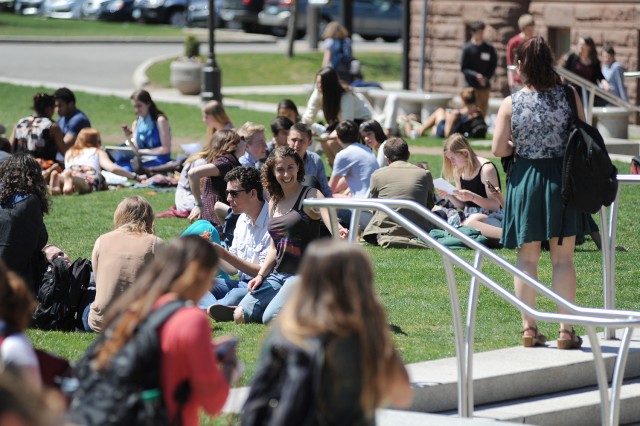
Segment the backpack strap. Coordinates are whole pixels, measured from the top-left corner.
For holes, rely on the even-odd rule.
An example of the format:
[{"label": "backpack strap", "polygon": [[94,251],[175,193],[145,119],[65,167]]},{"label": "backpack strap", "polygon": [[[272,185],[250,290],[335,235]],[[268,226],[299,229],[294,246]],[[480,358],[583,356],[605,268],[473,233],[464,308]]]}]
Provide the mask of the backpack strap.
[{"label": "backpack strap", "polygon": [[575,93],[572,87],[572,86],[567,85],[563,85],[568,104],[569,104],[571,112],[571,119],[576,120],[578,119],[577,104],[576,105]]},{"label": "backpack strap", "polygon": [[[577,105],[574,91],[572,87],[568,85],[563,85],[563,86],[567,101],[570,107],[571,113],[569,126],[570,124],[570,128],[574,122],[578,120]],[[561,246],[563,242],[565,226],[566,222],[566,212],[567,206],[563,200],[562,216],[561,220],[560,233],[558,244]],[[564,183],[566,179],[564,167],[564,162],[563,160],[562,181],[562,186],[564,189]],[[565,158],[567,154],[565,149]]]}]

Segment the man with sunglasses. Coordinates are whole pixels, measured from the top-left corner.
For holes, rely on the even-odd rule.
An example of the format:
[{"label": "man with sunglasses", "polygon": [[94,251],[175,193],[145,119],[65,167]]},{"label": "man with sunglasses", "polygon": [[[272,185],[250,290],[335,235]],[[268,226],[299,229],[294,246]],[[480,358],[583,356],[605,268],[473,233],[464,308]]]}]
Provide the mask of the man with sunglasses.
[{"label": "man with sunglasses", "polygon": [[[208,314],[218,321],[231,321],[233,310],[229,311],[223,307],[237,305],[247,292],[247,283],[258,273],[270,246],[270,237],[267,231],[268,213],[268,205],[264,199],[259,171],[252,167],[236,167],[226,174],[225,179],[227,183],[226,199],[234,214],[240,214],[235,228],[233,241],[228,251],[218,245],[214,245],[221,262],[221,267],[229,274],[238,274],[238,280],[232,280],[216,279],[216,284],[211,293],[211,297],[205,295],[206,299],[200,301],[199,306],[209,305]],[[231,311],[231,316],[227,319],[226,314]]]}]

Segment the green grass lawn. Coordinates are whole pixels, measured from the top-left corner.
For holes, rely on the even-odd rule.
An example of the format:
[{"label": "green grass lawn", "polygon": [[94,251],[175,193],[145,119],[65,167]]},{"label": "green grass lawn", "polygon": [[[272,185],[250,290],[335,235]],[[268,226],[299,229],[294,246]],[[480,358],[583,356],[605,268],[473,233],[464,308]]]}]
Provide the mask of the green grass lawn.
[{"label": "green grass lawn", "polygon": [[[82,92],[75,92],[78,107],[86,113],[90,119],[93,126],[101,132],[103,144],[123,144],[124,138],[120,125],[124,123],[131,125],[134,118],[134,112],[129,100],[113,96],[103,96],[90,94]],[[174,153],[180,150],[179,144],[194,141],[204,141],[206,137],[206,128],[202,120],[202,115],[199,107],[179,104],[173,104],[158,102],[158,107],[165,112],[169,119],[172,131]],[[34,88],[26,86],[16,86],[0,83],[0,123],[4,124],[8,130],[8,135],[12,126],[21,118],[34,113],[31,109],[32,99],[37,92],[53,93],[53,90],[42,88]],[[276,113],[271,114],[245,110],[229,107],[227,111],[235,124],[239,126],[246,121],[252,121],[268,126]]]},{"label": "green grass lawn", "polygon": [[[222,87],[241,86],[281,85],[313,83],[315,74],[320,68],[322,61],[322,51],[313,53],[300,53],[291,58],[283,54],[269,53],[259,53],[217,54],[216,59],[217,63],[222,72]],[[382,52],[363,52],[358,55],[366,79],[373,81],[399,81],[401,74],[401,54]],[[148,71],[148,76],[153,85],[164,87],[170,87],[169,65],[172,59],[155,63]]]},{"label": "green grass lawn", "polygon": [[147,25],[134,22],[111,22],[84,20],[52,19],[34,16],[17,15],[11,12],[1,12],[0,17],[0,36],[40,36],[84,38],[88,37],[170,37],[181,38],[185,36],[185,30],[167,25]]}]

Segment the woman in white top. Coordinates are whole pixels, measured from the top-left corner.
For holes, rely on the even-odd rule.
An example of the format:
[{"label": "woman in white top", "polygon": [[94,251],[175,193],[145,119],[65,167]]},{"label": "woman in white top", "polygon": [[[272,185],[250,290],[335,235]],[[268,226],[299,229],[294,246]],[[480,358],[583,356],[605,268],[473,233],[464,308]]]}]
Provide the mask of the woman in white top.
[{"label": "woman in white top", "polygon": [[369,120],[362,123],[359,128],[361,143],[369,147],[376,155],[376,160],[379,167],[384,167],[388,164],[383,151],[387,138],[379,122],[375,120]]},{"label": "woman in white top", "polygon": [[101,172],[105,170],[129,179],[142,180],[147,176],[132,173],[113,163],[106,152],[101,149],[100,133],[92,128],[84,128],[79,133],[75,143],[65,154],[65,169],[62,173],[64,186],[61,190],[59,181],[51,185],[51,192],[54,196],[62,193],[69,195],[76,191],[82,194],[94,191],[107,189],[106,182]]},{"label": "woman in white top", "polygon": [[32,314],[36,306],[35,299],[23,280],[16,274],[8,270],[2,260],[0,262],[0,370],[9,370],[15,372],[34,388],[37,392],[42,388],[42,384],[37,356],[31,344],[24,333],[30,323]]},{"label": "woman in white top", "polygon": [[358,125],[372,117],[372,110],[363,99],[359,97],[349,88],[341,84],[337,72],[329,67],[323,67],[316,75],[316,86],[309,99],[301,121],[308,125],[312,125],[320,109],[323,113],[329,135],[320,139],[324,152],[331,165],[336,154],[342,149],[333,131],[339,122],[347,120],[354,120]]}]

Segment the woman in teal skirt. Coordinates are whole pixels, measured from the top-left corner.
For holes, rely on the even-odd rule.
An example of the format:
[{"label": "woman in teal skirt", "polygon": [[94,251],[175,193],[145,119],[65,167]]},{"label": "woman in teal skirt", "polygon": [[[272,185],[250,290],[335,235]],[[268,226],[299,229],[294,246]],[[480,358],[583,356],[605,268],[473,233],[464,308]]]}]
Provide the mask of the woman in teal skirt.
[{"label": "woman in teal skirt", "polygon": [[[492,146],[493,154],[500,157],[510,156],[515,149],[516,158],[509,180],[504,212],[502,243],[504,248],[517,248],[517,268],[536,279],[541,250],[541,242],[548,240],[553,271],[552,280],[554,291],[568,301],[574,302],[576,293],[576,274],[574,264],[575,236],[584,233],[584,215],[567,208],[565,228],[561,230],[562,211],[561,190],[562,161],[568,137],[571,110],[558,74],[554,70],[553,56],[549,46],[542,37],[535,37],[522,44],[517,54],[518,71],[525,87],[504,100],[498,113]],[[523,314],[522,342],[525,347],[546,345],[546,337],[538,331],[535,320]],[[557,343],[559,349],[579,349],[583,340],[576,335],[571,324],[561,323]],[[517,276],[514,280],[516,295],[530,307],[535,307],[536,291]],[[580,96],[574,91],[580,119],[584,120],[584,116]],[[557,244],[562,231],[564,238],[562,245]],[[559,308],[559,312],[566,313],[563,309]]]}]

